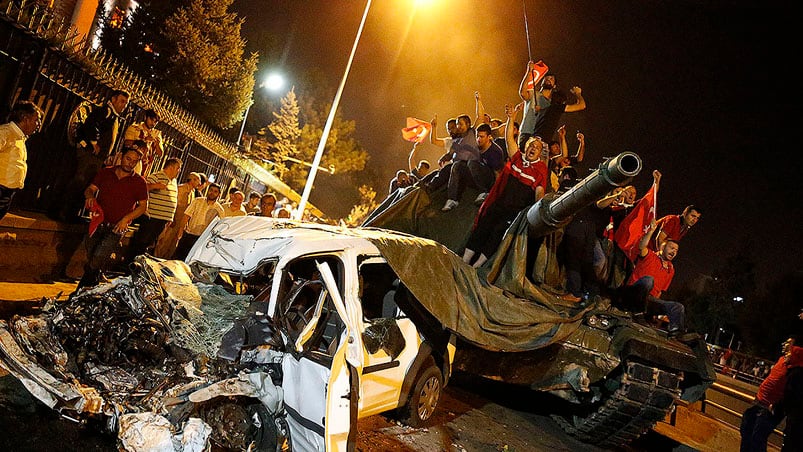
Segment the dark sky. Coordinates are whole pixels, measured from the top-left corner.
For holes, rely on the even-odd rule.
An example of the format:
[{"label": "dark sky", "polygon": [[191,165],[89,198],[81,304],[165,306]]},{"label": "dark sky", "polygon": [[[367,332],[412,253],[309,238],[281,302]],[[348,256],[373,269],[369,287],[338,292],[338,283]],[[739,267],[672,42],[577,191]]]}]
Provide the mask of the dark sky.
[{"label": "dark sky", "polygon": [[[792,271],[800,271],[798,229],[802,220],[799,145],[796,135],[800,114],[792,113],[799,83],[794,73],[801,51],[791,2],[614,0],[518,1],[432,0],[414,8],[414,0],[374,0],[340,104],[345,117],[357,121],[357,138],[370,155],[369,163],[381,176],[380,194],[395,171],[405,167],[410,146],[399,134],[408,115],[429,121],[436,112],[441,120],[463,113],[474,115],[473,91],[480,91],[489,114],[503,118],[503,104],[518,102],[518,85],[529,57],[524,15],[526,11],[533,60],[544,59],[563,90],[579,85],[589,107],[583,112],[563,114],[568,131],[582,130],[587,138],[586,168],[595,168],[604,158],[630,148],[641,156],[645,168],[634,182],[641,195],[649,188],[653,168],[664,173],[658,200],[658,216],[679,212],[688,204],[697,204],[703,211],[702,219],[682,242],[676,264],[676,286],[695,275],[715,273],[746,242],[764,284]],[[235,9],[246,18],[243,33],[255,52],[282,57],[261,58],[260,68],[281,68],[290,79],[314,66],[324,70],[334,87],[341,81],[366,2],[358,1],[235,0]],[[283,51],[270,53],[257,47],[270,35]],[[440,153],[427,143],[423,157],[435,161]],[[570,132],[570,148],[576,147]]]}]

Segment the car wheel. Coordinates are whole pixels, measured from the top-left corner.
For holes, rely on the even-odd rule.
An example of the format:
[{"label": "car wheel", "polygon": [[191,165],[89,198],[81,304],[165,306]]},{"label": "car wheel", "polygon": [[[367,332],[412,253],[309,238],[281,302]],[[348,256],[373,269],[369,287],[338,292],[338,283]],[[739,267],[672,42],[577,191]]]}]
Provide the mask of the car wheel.
[{"label": "car wheel", "polygon": [[430,360],[430,364],[420,372],[414,385],[413,390],[404,409],[404,422],[412,427],[421,427],[432,417],[440,398],[443,387],[443,378],[439,369]]}]

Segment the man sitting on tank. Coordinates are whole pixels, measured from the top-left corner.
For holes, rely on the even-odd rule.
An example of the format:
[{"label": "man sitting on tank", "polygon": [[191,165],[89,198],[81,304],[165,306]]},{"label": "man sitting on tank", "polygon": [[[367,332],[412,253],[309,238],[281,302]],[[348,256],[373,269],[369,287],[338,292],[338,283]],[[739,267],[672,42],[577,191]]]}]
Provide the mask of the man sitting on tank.
[{"label": "man sitting on tank", "polygon": [[666,315],[669,320],[668,332],[672,335],[682,334],[685,330],[685,306],[679,302],[664,300],[659,297],[668,289],[674,275],[672,260],[676,257],[679,247],[676,241],[668,240],[661,244],[657,252],[649,250],[648,245],[651,238],[656,229],[657,224],[654,217],[646,233],[639,242],[639,255],[636,261],[634,270],[623,292],[623,299],[625,306],[635,311],[644,311]]}]

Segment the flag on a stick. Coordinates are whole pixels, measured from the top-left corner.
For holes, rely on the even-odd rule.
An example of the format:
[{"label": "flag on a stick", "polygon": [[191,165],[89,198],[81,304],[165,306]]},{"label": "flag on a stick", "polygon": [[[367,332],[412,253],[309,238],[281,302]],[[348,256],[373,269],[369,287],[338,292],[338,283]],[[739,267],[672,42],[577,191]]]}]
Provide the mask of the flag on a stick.
[{"label": "flag on a stick", "polygon": [[406,117],[407,127],[402,129],[402,137],[407,141],[422,143],[424,140],[431,131],[431,125],[429,122],[420,120],[412,117]]},{"label": "flag on a stick", "polygon": [[649,228],[651,221],[655,218],[656,208],[656,198],[655,185],[653,184],[649,191],[636,203],[632,211],[624,218],[615,232],[614,241],[625,254],[631,262],[635,261],[639,254],[639,242]]},{"label": "flag on a stick", "polygon": [[549,70],[546,64],[541,60],[537,61],[539,62],[534,63],[534,67],[528,76],[526,87],[528,90],[531,89],[535,90],[537,85],[546,74]]}]

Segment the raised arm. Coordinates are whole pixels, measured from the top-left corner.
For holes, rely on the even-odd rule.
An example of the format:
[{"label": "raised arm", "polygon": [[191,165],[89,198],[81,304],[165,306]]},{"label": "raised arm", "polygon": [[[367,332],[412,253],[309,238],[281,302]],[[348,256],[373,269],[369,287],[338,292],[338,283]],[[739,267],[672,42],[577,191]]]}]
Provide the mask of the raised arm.
[{"label": "raised arm", "polygon": [[574,112],[584,110],[586,107],[586,103],[582,95],[582,89],[578,86],[573,86],[570,91],[577,98],[577,102],[572,104],[566,104],[564,112]]},{"label": "raised arm", "polygon": [[585,148],[584,134],[582,132],[578,131],[576,135],[577,139],[579,143],[576,155],[574,157],[578,163],[583,161],[584,156]]},{"label": "raised arm", "polygon": [[430,133],[430,143],[440,147],[444,147],[444,140],[436,136],[436,132],[438,123],[438,117],[436,113],[433,118],[430,122],[432,129]]},{"label": "raised arm", "polygon": [[565,158],[569,157],[568,146],[566,139],[566,131],[565,124],[560,126],[557,130],[558,135],[559,135],[561,151],[561,155]]},{"label": "raised arm", "polygon": [[[415,168],[414,163],[418,161],[417,154],[417,147],[419,143],[420,142],[414,142],[410,153],[408,157],[408,172],[413,172],[411,171]],[[430,130],[430,134],[434,133]]]},{"label": "raised arm", "polygon": [[527,101],[531,99],[533,94],[534,88],[528,88],[528,79],[531,75],[533,68],[534,62],[530,60],[527,64],[527,68],[520,84],[520,96],[523,101]]},{"label": "raised arm", "polygon": [[476,117],[474,123],[475,127],[481,123],[486,123],[490,124],[490,118],[487,114],[483,103],[479,91],[475,91],[475,111]]},{"label": "raised arm", "polygon": [[648,229],[646,233],[644,234],[639,242],[639,256],[642,257],[646,256],[649,252],[648,245],[653,234],[656,228],[656,222],[654,216],[651,221]]},{"label": "raised arm", "polygon": [[507,121],[505,131],[506,146],[508,155],[511,159],[519,150],[518,144],[515,137],[514,125],[518,113],[523,107],[523,103],[519,103],[515,107],[509,104],[505,104],[505,112],[507,116]]}]

